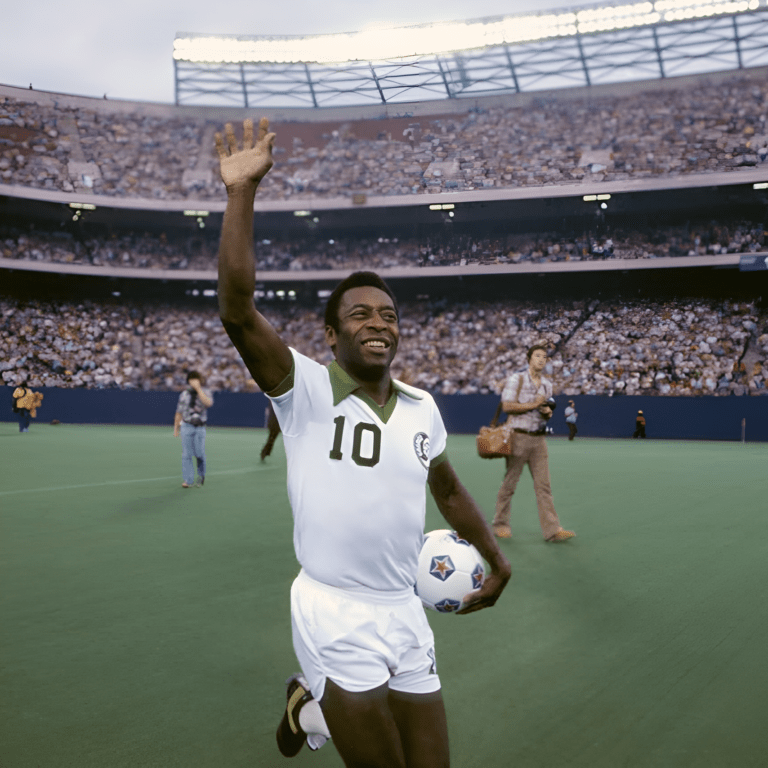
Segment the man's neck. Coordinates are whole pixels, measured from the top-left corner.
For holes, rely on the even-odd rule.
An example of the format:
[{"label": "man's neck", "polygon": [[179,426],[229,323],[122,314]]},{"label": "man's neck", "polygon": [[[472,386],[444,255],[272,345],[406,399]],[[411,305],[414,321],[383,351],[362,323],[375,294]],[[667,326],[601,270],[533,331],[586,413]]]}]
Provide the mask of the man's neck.
[{"label": "man's neck", "polygon": [[535,371],[532,367],[529,367],[529,374],[532,379],[536,382],[540,382],[541,380],[541,372],[539,372]]},{"label": "man's neck", "polygon": [[364,379],[361,375],[339,363],[343,370],[353,379],[359,384],[363,392],[371,398],[374,402],[383,407],[389,400],[392,390],[391,376],[388,367],[383,369],[383,372],[378,376],[372,378],[367,376]]}]

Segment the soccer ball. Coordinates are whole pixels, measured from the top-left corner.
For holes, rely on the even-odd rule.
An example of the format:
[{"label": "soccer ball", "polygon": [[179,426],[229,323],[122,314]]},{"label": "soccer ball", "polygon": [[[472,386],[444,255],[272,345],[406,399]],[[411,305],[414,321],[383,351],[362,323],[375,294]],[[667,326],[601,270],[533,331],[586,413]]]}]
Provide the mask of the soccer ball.
[{"label": "soccer ball", "polygon": [[482,586],[485,572],[484,563],[477,549],[467,541],[459,537],[453,530],[435,530],[426,534],[418,564],[417,580],[415,590],[425,607],[443,613],[451,613],[459,610],[462,606],[462,601],[465,596]]}]

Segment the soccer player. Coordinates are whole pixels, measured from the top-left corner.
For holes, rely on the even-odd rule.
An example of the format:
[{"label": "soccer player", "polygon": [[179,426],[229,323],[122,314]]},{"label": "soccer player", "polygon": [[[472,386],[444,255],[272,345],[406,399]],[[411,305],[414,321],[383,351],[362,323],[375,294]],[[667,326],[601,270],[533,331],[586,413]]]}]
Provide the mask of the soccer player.
[{"label": "soccer player", "polygon": [[309,735],[331,736],[346,766],[374,768],[445,768],[449,763],[446,716],[436,669],[433,635],[414,589],[418,557],[423,538],[427,484],[448,524],[479,549],[491,568],[483,587],[466,599],[464,614],[494,605],[511,575],[510,564],[500,550],[488,524],[446,459],[446,429],[431,395],[392,379],[389,369],[399,343],[398,306],[388,285],[373,272],[354,273],[336,288],[326,306],[325,337],[336,358],[327,368],[289,348],[254,305],[253,205],[257,186],[272,166],[273,135],[263,117],[255,136],[252,121],[245,120],[241,149],[230,124],[215,139],[228,196],[220,242],[218,295],[221,321],[257,384],[270,397],[282,429],[288,467],[288,491],[294,518],[294,547],[302,568],[291,589],[293,643],[303,674],[289,679],[288,702],[278,734],[278,745],[285,756],[296,754]]}]

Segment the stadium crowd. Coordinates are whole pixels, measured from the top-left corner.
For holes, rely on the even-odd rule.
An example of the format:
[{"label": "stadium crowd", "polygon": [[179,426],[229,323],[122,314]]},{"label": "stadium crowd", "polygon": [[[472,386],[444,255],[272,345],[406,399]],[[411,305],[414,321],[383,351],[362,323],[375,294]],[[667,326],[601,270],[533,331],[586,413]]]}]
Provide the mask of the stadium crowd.
[{"label": "stadium crowd", "polygon": [[[394,267],[463,266],[475,264],[543,263],[565,261],[675,257],[763,251],[768,245],[768,240],[763,222],[729,220],[689,223],[685,225],[626,230],[614,228],[599,236],[588,233],[570,237],[554,232],[510,234],[496,238],[449,235],[420,239],[377,238],[309,239],[293,238],[289,240],[261,239],[257,244],[257,269],[267,271],[289,271],[362,268],[379,270]],[[16,227],[0,226],[0,257],[56,263],[138,268],[216,270],[217,233],[168,238],[164,233],[156,234],[131,232],[109,237],[77,236],[65,231],[24,231]]]},{"label": "stadium crowd", "polygon": [[[507,374],[525,366],[525,350],[532,344],[543,340],[554,350],[548,365],[557,391],[565,394],[768,395],[768,314],[754,304],[695,299],[667,302],[620,300],[538,304],[531,302],[462,303],[443,300],[405,302],[401,307],[401,344],[394,371],[400,379],[439,394],[500,392]],[[181,389],[188,369],[204,370],[212,390],[247,391],[255,388],[211,305],[198,308],[157,305],[22,301],[8,298],[0,299],[0,377],[10,386],[25,372],[32,387],[137,388],[147,390]],[[324,363],[331,359],[323,334],[322,310],[287,302],[263,304],[262,310],[292,347]]]},{"label": "stadium crowd", "polygon": [[[768,162],[768,84],[762,76],[741,74],[715,83],[703,77],[676,87],[649,87],[645,92],[584,92],[584,96],[552,92],[532,100],[511,96],[486,108],[467,105],[467,111],[441,116],[351,120],[319,123],[277,123],[276,165],[264,182],[259,196],[265,201],[359,195],[401,195],[494,188],[567,184],[584,180],[607,181],[732,171]],[[107,196],[161,199],[224,200],[224,191],[217,174],[212,132],[223,127],[206,118],[203,110],[196,116],[137,103],[131,112],[113,108],[108,100],[87,102],[62,97],[52,105],[30,94],[0,97],[0,183]]]}]

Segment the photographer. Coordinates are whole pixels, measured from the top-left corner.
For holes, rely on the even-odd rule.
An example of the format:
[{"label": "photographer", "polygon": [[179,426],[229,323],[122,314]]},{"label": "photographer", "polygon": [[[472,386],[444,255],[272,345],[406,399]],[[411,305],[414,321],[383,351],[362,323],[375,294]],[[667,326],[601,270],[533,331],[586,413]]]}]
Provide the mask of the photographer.
[{"label": "photographer", "polygon": [[28,432],[32,417],[36,417],[36,410],[41,404],[43,397],[43,393],[36,393],[27,387],[27,383],[26,378],[22,377],[12,395],[13,399],[13,410],[18,416],[20,433],[24,433]]},{"label": "photographer", "polygon": [[196,459],[198,480],[197,485],[201,487],[204,483],[206,469],[205,448],[207,409],[213,405],[213,397],[202,388],[202,375],[196,371],[190,371],[187,376],[188,387],[180,394],[175,415],[174,428],[174,437],[181,436],[182,448],[182,473],[183,479],[182,488],[189,488],[194,484],[195,472],[192,459]]},{"label": "photographer", "polygon": [[527,463],[533,479],[540,523],[544,539],[549,542],[565,541],[575,536],[574,532],[563,530],[555,510],[551,490],[546,439],[546,425],[556,406],[553,396],[552,383],[542,375],[547,362],[547,351],[545,346],[537,344],[527,350],[528,370],[511,375],[505,385],[502,395],[502,409],[508,414],[514,431],[513,452],[507,459],[507,470],[497,497],[493,528],[496,535],[501,538],[510,538],[512,534],[509,523],[511,511],[511,500],[523,469]]}]

